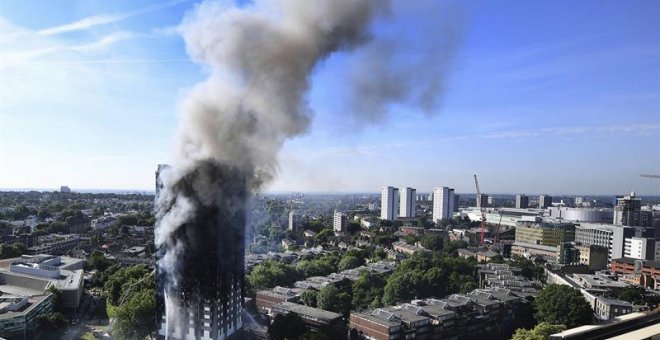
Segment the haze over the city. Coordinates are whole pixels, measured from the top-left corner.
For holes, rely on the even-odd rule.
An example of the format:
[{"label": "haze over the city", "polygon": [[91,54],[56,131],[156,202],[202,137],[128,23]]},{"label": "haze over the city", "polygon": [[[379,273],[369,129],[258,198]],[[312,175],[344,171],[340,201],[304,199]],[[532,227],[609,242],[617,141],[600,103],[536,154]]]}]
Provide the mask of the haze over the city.
[{"label": "haze over the city", "polygon": [[[331,56],[316,69],[308,99],[315,117],[307,133],[285,143],[281,153],[279,174],[267,191],[376,191],[384,185],[411,186],[423,192],[440,185],[453,186],[457,192],[474,192],[473,173],[478,173],[483,192],[499,192],[621,194],[633,190],[641,194],[660,194],[660,184],[638,176],[642,173],[660,173],[660,3],[651,1],[629,3],[606,1],[528,3],[514,2],[482,3],[447,2],[431,5],[420,2],[395,1],[389,17],[377,19],[375,39],[396,40],[399,47],[386,62],[394,64],[391,83],[404,82],[409,67],[428,67],[443,76],[430,95],[436,104],[423,111],[416,105],[385,103],[383,115],[352,116],[349,84],[355,84],[356,61],[370,56],[343,53]],[[11,0],[0,3],[0,175],[0,188],[53,188],[68,184],[73,190],[87,188],[153,190],[155,165],[168,162],[183,93],[208,76],[209,69],[191,60],[177,28],[195,5],[190,1],[71,1],[49,2]],[[436,57],[433,64],[415,57],[432,54]],[[49,16],[35,15],[35,5]]]}]

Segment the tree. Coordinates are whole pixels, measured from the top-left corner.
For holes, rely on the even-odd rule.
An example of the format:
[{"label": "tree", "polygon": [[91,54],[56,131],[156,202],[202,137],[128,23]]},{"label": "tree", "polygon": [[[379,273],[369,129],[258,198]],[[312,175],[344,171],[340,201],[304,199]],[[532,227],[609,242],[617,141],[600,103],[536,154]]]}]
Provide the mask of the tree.
[{"label": "tree", "polygon": [[88,263],[90,267],[95,269],[98,271],[103,271],[107,269],[107,268],[111,266],[111,261],[105,257],[105,255],[101,252],[96,250],[91,253],[89,258]]},{"label": "tree", "polygon": [[364,264],[364,260],[356,256],[350,255],[346,254],[348,255],[343,256],[338,265],[338,270],[343,271],[343,270],[352,269],[360,266]]},{"label": "tree", "polygon": [[366,308],[376,301],[376,304],[380,304],[386,282],[381,275],[376,274],[366,271],[360,273],[358,279],[353,283],[352,290],[353,295],[352,298],[352,306],[355,308]]},{"label": "tree", "polygon": [[130,297],[117,307],[114,320],[112,327],[113,337],[120,339],[143,339],[155,332],[156,317],[155,313],[156,307],[154,288],[146,288],[132,292],[128,292]]},{"label": "tree", "polygon": [[23,244],[17,241],[16,243],[0,245],[0,258],[3,259],[18,257],[26,253],[28,248]]},{"label": "tree", "polygon": [[504,259],[503,256],[498,254],[499,255],[492,256],[490,259],[490,261],[491,263],[500,264],[504,263]]},{"label": "tree", "polygon": [[521,268],[521,275],[526,278],[530,280],[536,279],[542,281],[545,276],[545,272],[543,267],[537,265],[532,261],[526,258],[519,256],[514,256],[510,264],[515,267]]},{"label": "tree", "polygon": [[311,307],[316,307],[317,303],[317,298],[318,292],[315,291],[310,289],[305,291],[301,294],[301,299],[304,304]]},{"label": "tree", "polygon": [[443,249],[443,245],[444,241],[442,236],[438,235],[429,234],[424,236],[423,236],[421,240],[421,245],[425,248],[434,251],[439,251]]},{"label": "tree", "polygon": [[567,327],[563,325],[558,325],[542,322],[532,329],[528,330],[523,328],[517,329],[512,339],[513,340],[544,340],[548,339],[550,335],[564,331]]},{"label": "tree", "polygon": [[280,262],[272,261],[265,261],[254,267],[248,276],[247,279],[249,287],[253,292],[264,289],[271,288],[278,286],[286,286],[292,284],[299,279],[299,274],[295,267]]},{"label": "tree", "polygon": [[347,315],[350,313],[351,305],[351,298],[348,293],[339,291],[334,285],[327,285],[321,289],[318,293],[317,298],[317,307],[321,309],[335,312],[340,313]]},{"label": "tree", "polygon": [[[104,285],[104,295],[106,296],[107,312],[113,319],[111,327],[114,338],[123,339],[143,339],[155,332],[156,316],[154,311],[156,307],[155,296],[155,279],[151,272],[143,265],[118,269],[110,275]],[[113,265],[104,272],[105,273],[115,270]]]},{"label": "tree", "polygon": [[68,322],[64,315],[58,312],[56,312],[49,315],[40,315],[38,318],[38,324],[40,329],[47,331],[55,331],[63,328],[67,326]]},{"label": "tree", "polygon": [[590,306],[579,291],[569,286],[552,284],[542,290],[537,297],[535,301],[536,305],[537,319],[541,322],[545,322],[556,325],[561,324],[571,328],[591,323],[592,322],[593,312]]},{"label": "tree", "polygon": [[64,308],[63,309],[62,300],[62,295],[61,291],[57,289],[54,285],[51,284],[46,290],[49,293],[53,295],[52,306],[53,304],[53,310],[56,312],[62,312]]},{"label": "tree", "polygon": [[295,313],[290,313],[286,314],[278,314],[273,318],[273,322],[269,325],[268,330],[269,339],[278,340],[295,340],[300,338],[306,331],[306,326],[303,320]]}]

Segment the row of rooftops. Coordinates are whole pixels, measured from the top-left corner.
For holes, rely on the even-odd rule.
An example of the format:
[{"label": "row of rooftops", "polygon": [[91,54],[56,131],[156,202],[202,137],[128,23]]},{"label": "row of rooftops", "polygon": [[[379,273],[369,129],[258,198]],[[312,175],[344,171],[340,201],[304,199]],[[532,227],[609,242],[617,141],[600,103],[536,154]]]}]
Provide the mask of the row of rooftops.
[{"label": "row of rooftops", "polygon": [[246,269],[251,268],[256,265],[264,261],[269,260],[276,260],[290,263],[295,261],[301,258],[321,255],[326,252],[321,245],[316,247],[308,248],[304,248],[296,251],[276,252],[269,252],[265,254],[245,254],[245,265]]},{"label": "row of rooftops", "polygon": [[353,282],[357,280],[361,271],[368,271],[373,273],[382,274],[392,272],[396,267],[396,261],[380,261],[378,262],[374,262],[352,269],[345,270],[338,273],[333,273],[327,276],[317,276],[309,277],[304,280],[298,281],[294,283],[294,287],[298,288],[319,290],[329,284],[337,284],[345,280],[348,280]]},{"label": "row of rooftops", "polygon": [[413,300],[409,303],[375,309],[369,312],[352,312],[353,316],[371,321],[383,326],[390,328],[403,325],[412,329],[430,323],[430,319],[439,320],[447,320],[461,317],[476,311],[476,309],[491,310],[498,309],[505,305],[523,301],[526,296],[520,296],[508,289],[491,287],[486,289],[476,289],[467,294],[453,294],[443,299],[430,298],[422,300]]},{"label": "row of rooftops", "polygon": [[510,290],[521,296],[535,296],[538,292],[539,283],[537,282],[531,281],[519,275],[521,271],[519,268],[511,266],[507,264],[500,264],[488,263],[475,265],[480,276],[483,276],[485,282],[483,286],[494,288],[502,288]]}]

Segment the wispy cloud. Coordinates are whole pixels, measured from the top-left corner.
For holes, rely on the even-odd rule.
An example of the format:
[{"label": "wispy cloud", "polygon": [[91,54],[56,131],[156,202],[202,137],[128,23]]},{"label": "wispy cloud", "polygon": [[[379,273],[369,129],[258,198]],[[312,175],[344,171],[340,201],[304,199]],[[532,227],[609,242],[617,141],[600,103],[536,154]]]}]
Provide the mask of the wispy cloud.
[{"label": "wispy cloud", "polygon": [[542,136],[564,136],[568,135],[585,136],[607,136],[616,135],[639,136],[647,136],[660,135],[660,124],[630,124],[628,125],[589,126],[543,128],[532,130],[515,130],[491,132],[483,135],[484,138],[491,139],[511,139],[530,138]]},{"label": "wispy cloud", "polygon": [[72,47],[72,49],[77,51],[88,52],[105,49],[107,47],[115,43],[125,40],[131,39],[137,36],[134,32],[120,31],[119,32],[115,32],[105,36],[98,40],[90,43]]},{"label": "wispy cloud", "polygon": [[125,13],[105,14],[100,14],[87,17],[73,22],[39,30],[38,33],[44,35],[51,35],[77,31],[84,30],[97,26],[109,24],[121,21],[128,18],[174,6],[184,1],[185,0],[174,0],[176,1],[171,1],[161,4]]},{"label": "wispy cloud", "polygon": [[96,26],[108,24],[120,21],[135,15],[134,13],[124,13],[122,14],[105,14],[90,16],[74,22],[40,30],[38,33],[44,35],[51,35],[68,32],[83,30]]}]

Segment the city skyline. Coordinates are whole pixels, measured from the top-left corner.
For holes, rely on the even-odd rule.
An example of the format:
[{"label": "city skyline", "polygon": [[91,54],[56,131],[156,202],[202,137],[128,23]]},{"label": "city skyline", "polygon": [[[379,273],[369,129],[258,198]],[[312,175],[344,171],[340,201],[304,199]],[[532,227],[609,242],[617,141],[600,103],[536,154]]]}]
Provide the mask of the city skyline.
[{"label": "city skyline", "polygon": [[[279,175],[266,191],[345,192],[376,192],[384,185],[417,188],[420,193],[445,184],[461,192],[474,192],[472,174],[477,172],[484,193],[615,194],[659,195],[660,184],[639,177],[639,173],[659,173],[660,163],[654,153],[660,143],[660,60],[658,37],[660,4],[651,1],[624,5],[616,2],[531,4],[521,6],[467,3],[405,5],[394,3],[394,29],[407,27],[399,38],[413,47],[416,35],[431,18],[424,11],[441,16],[460,37],[435,114],[431,115],[402,106],[388,107],[388,113],[379,124],[365,124],[341,113],[349,58],[345,52],[329,58],[315,71],[308,99],[316,117],[308,133],[287,142],[281,152]],[[66,2],[40,5],[51,15],[39,19],[29,14],[36,2],[3,2],[0,20],[2,53],[0,97],[0,153],[5,161],[0,168],[0,188],[56,188],[63,184],[75,189],[152,190],[156,164],[168,162],[182,94],[206,76],[207,70],[189,59],[176,28],[195,5],[193,1],[149,2]],[[411,48],[412,54],[425,52],[424,47]],[[377,34],[392,34],[378,26]]]}]

